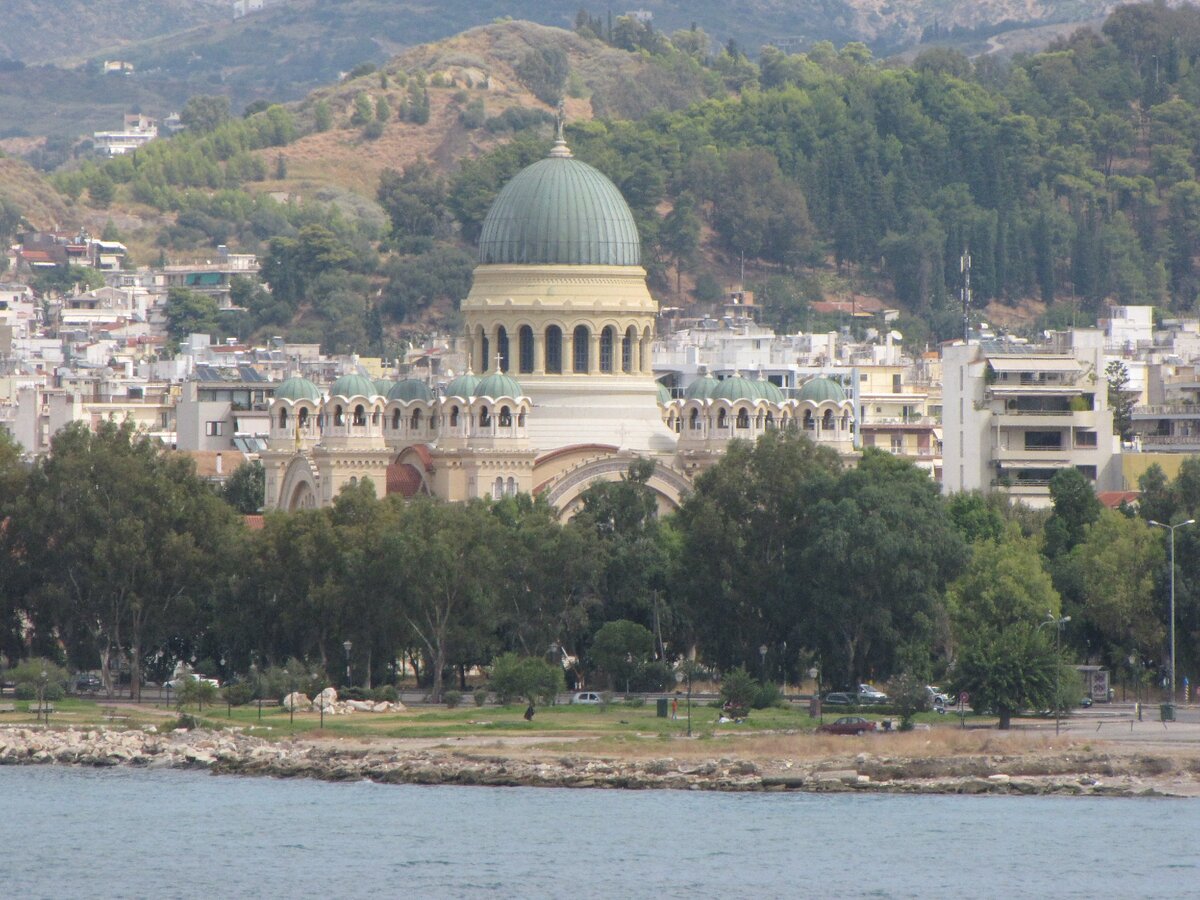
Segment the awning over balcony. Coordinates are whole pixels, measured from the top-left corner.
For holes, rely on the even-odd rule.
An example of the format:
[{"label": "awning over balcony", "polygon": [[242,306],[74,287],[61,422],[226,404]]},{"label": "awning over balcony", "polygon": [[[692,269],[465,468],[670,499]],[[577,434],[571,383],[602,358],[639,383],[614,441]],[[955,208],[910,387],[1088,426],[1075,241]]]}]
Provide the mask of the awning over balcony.
[{"label": "awning over balcony", "polygon": [[1036,373],[1045,372],[1068,373],[1077,373],[1081,370],[1078,361],[1072,357],[1032,357],[1027,356],[1014,358],[996,357],[988,357],[987,361],[991,368],[998,373],[1014,372],[1019,373]]}]

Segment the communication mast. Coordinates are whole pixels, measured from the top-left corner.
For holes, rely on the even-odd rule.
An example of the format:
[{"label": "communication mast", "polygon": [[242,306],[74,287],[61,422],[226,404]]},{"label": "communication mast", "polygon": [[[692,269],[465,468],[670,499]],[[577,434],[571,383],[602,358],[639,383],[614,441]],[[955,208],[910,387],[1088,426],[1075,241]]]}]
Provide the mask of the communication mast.
[{"label": "communication mast", "polygon": [[969,246],[965,246],[960,259],[960,272],[962,276],[961,297],[963,316],[963,335],[964,343],[969,343],[969,309],[971,298],[970,276],[971,268],[971,257],[969,251]]}]

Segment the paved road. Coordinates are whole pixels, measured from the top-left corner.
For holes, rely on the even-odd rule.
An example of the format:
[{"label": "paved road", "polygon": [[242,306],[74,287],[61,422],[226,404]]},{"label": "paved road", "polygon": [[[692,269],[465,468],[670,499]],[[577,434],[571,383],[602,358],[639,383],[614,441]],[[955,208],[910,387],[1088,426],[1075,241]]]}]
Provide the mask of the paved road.
[{"label": "paved road", "polygon": [[[1059,725],[1062,732],[1076,737],[1093,735],[1107,741],[1125,741],[1163,743],[1200,743],[1200,705],[1176,705],[1176,721],[1163,723],[1160,719],[1159,705],[1148,706],[1142,705],[1140,722],[1133,703],[1097,704],[1090,709],[1075,711]],[[1052,733],[1055,726],[1053,720],[1040,720],[1031,728]]]}]

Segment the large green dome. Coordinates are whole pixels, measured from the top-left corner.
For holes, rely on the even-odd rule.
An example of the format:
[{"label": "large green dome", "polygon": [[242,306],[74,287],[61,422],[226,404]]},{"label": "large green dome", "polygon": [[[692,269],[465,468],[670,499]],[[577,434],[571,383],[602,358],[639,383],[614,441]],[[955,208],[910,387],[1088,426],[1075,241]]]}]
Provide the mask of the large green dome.
[{"label": "large green dome", "polygon": [[710,374],[706,374],[701,378],[694,380],[688,387],[685,393],[685,400],[691,400],[695,399],[704,400],[709,399],[712,395],[713,390],[718,386],[719,382]]},{"label": "large green dome", "polygon": [[817,404],[827,401],[832,401],[839,404],[847,399],[843,386],[831,379],[823,376],[818,376],[805,383],[800,390],[798,398],[802,401],[810,401]]},{"label": "large green dome", "polygon": [[479,261],[484,264],[640,265],[639,237],[633,215],[617,187],[597,169],[572,157],[561,137],[548,157],[530,165],[513,177],[498,194],[483,223],[479,244]]},{"label": "large green dome", "polygon": [[477,384],[474,395],[478,397],[487,397],[491,398],[508,397],[515,399],[523,395],[520,384],[512,377],[504,373],[496,372],[485,377]]},{"label": "large green dome", "polygon": [[712,390],[709,396],[714,400],[721,399],[731,402],[742,400],[756,400],[761,399],[761,393],[757,384],[752,380],[736,374],[720,381]]},{"label": "large green dome", "polygon": [[389,390],[386,396],[389,401],[411,401],[415,400],[426,401],[432,400],[434,396],[432,391],[426,383],[420,380],[411,378],[405,378],[395,383]]},{"label": "large green dome", "polygon": [[475,396],[475,391],[479,383],[480,379],[471,372],[467,372],[454,378],[445,388],[445,397],[454,397],[469,398]]},{"label": "large green dome", "polygon": [[340,396],[348,399],[357,396],[368,398],[376,396],[377,392],[376,386],[372,380],[360,374],[351,373],[339,377],[332,385],[330,389],[330,396]]},{"label": "large green dome", "polygon": [[308,379],[297,376],[292,376],[283,381],[276,390],[274,395],[275,399],[285,399],[293,402],[304,399],[319,403],[321,399],[321,393],[318,387]]}]

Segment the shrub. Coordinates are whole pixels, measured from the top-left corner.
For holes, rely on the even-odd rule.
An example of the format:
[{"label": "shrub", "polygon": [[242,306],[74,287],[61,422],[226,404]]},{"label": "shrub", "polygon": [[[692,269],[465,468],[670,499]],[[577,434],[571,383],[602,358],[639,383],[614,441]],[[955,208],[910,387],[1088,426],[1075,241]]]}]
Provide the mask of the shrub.
[{"label": "shrub", "polygon": [[227,684],[222,690],[222,694],[227,703],[233,706],[242,706],[253,700],[254,690],[252,685],[246,682],[235,683]]},{"label": "shrub", "polygon": [[643,692],[659,692],[675,686],[674,672],[668,664],[660,660],[653,660],[638,667],[631,680],[632,690]]},{"label": "shrub", "polygon": [[474,691],[473,695],[474,701],[477,707],[483,707],[487,702],[489,691],[484,688],[479,688]]},{"label": "shrub", "polygon": [[600,693],[601,704],[601,708],[605,709],[613,702],[614,696],[613,692],[609,691],[605,691]]},{"label": "shrub", "polygon": [[62,684],[58,682],[48,682],[44,691],[44,698],[49,701],[58,701],[63,699],[66,693]]},{"label": "shrub", "polygon": [[371,698],[377,702],[389,702],[394,703],[398,701],[398,693],[395,685],[383,685],[374,689],[371,693]]},{"label": "shrub", "polygon": [[18,700],[35,700],[37,697],[37,686],[30,682],[18,682],[15,687],[15,695]]},{"label": "shrub", "polygon": [[443,700],[448,708],[453,709],[460,705],[462,698],[462,693],[457,690],[448,690],[443,692]]},{"label": "shrub", "polygon": [[363,137],[368,140],[377,140],[383,133],[383,123],[376,119],[366,124],[362,131]]},{"label": "shrub", "polygon": [[564,676],[561,668],[550,664],[539,658],[521,657],[514,653],[504,653],[493,661],[490,684],[499,702],[506,705],[514,699],[523,698],[531,702],[550,702],[556,694],[564,689]]},{"label": "shrub", "polygon": [[637,708],[645,706],[645,698],[641,696],[629,696],[624,699],[624,705],[628,707]]},{"label": "shrub", "polygon": [[371,691],[360,686],[351,686],[339,691],[339,699],[346,700],[365,701],[374,699]]},{"label": "shrub", "polygon": [[751,706],[755,709],[765,709],[783,705],[783,697],[780,688],[773,682],[768,682],[759,685],[753,699]]},{"label": "shrub", "polygon": [[724,706],[740,711],[749,709],[757,696],[761,685],[743,668],[738,668],[726,674],[721,683],[720,695]]}]

